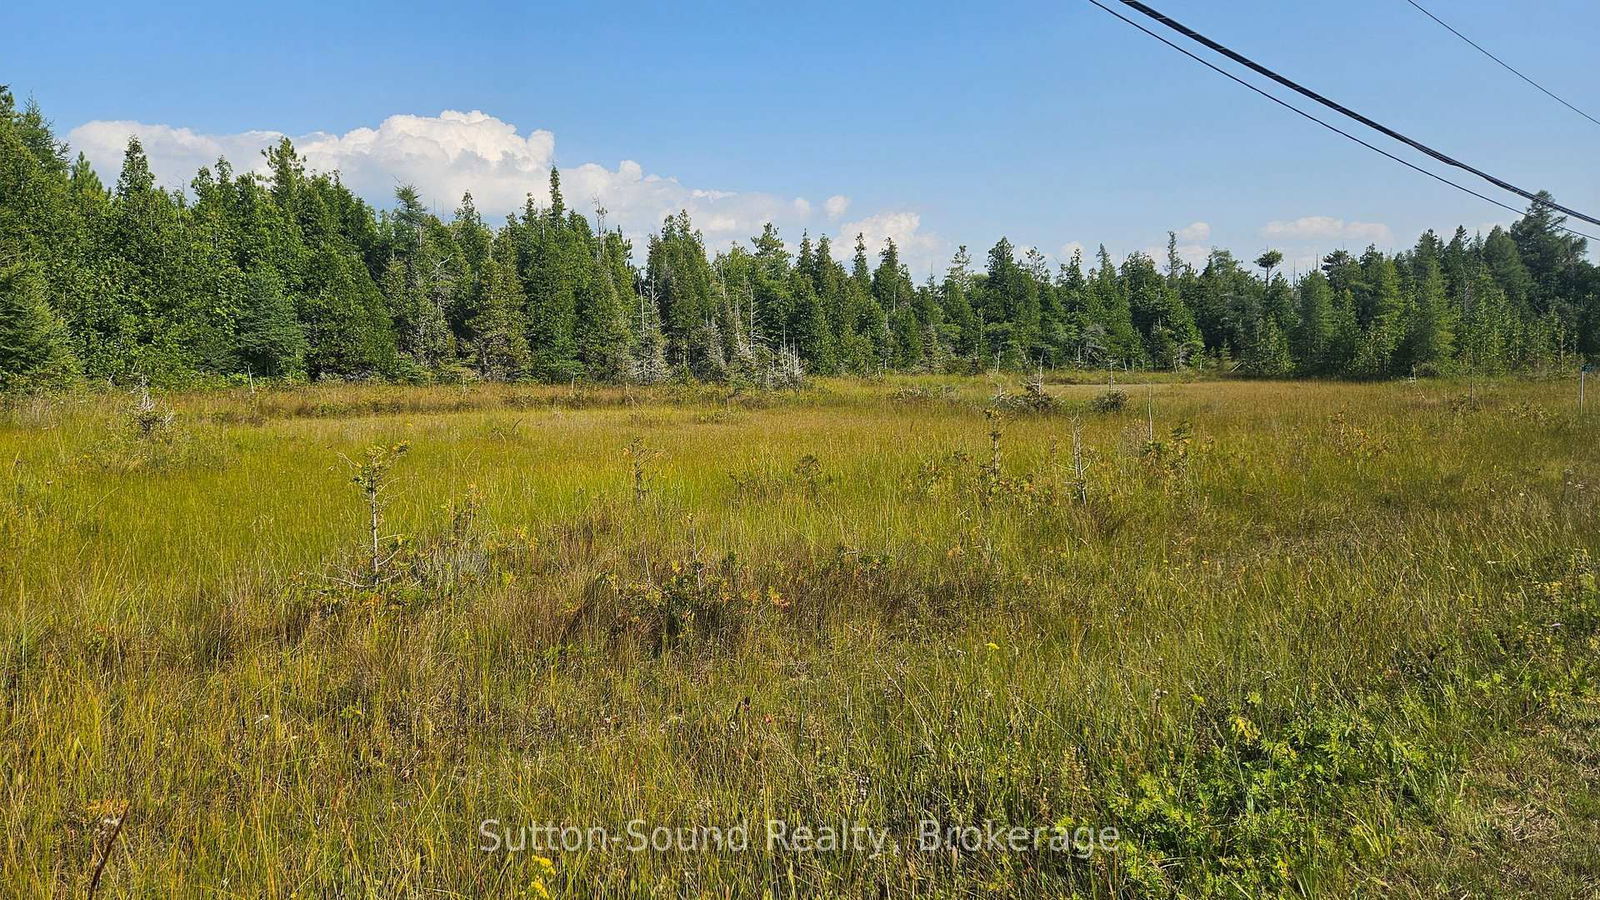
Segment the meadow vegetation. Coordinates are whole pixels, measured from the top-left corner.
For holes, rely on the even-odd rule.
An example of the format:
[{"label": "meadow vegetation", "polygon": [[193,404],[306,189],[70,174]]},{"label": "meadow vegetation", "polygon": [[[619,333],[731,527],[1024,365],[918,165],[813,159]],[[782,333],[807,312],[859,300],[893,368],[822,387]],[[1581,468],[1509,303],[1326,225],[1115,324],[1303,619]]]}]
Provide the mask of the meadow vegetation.
[{"label": "meadow vegetation", "polygon": [[[308,385],[169,395],[111,390],[17,400],[0,427],[0,882],[15,896],[84,896],[102,860],[102,896],[1082,896],[1579,896],[1600,888],[1600,705],[1597,696],[1600,416],[1579,414],[1571,381],[1459,380],[1377,383],[1184,381],[1107,385],[1099,374],[1034,380],[919,376],[818,380],[806,388]],[[1120,840],[1095,852],[667,852],[480,850],[483,820],[577,824],[860,823],[909,841],[922,821],[1071,829],[1115,826]]]}]

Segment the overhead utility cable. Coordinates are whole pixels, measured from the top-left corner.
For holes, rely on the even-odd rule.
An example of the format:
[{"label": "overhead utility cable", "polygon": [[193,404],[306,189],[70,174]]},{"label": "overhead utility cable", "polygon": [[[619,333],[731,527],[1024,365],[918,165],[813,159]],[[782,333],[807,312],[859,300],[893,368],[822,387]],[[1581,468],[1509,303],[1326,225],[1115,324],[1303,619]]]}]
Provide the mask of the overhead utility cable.
[{"label": "overhead utility cable", "polygon": [[[1434,149],[1320,94],[1191,29],[1137,0],[1120,0],[1123,4],[1176,32],[1314,101],[1415,149],[1441,162],[1473,174],[1504,190],[1514,193],[1530,201],[1595,225],[1600,225],[1600,219],[1556,203]],[[1097,0],[1090,0],[1103,7]]]},{"label": "overhead utility cable", "polygon": [[[1205,59],[1096,0],[1089,0],[1096,6],[1133,27],[1282,107],[1370,150],[1435,180],[1518,215],[1523,214],[1523,210],[1488,196],[1404,159],[1293,105]],[[1557,226],[1572,234],[1599,242],[1600,238],[1563,226]]]}]

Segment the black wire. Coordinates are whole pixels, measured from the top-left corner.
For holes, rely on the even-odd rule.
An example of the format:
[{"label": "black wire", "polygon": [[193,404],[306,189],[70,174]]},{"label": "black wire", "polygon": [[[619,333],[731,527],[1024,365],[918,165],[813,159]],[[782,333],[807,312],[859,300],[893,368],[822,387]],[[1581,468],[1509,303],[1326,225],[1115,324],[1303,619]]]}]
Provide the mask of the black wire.
[{"label": "black wire", "polygon": [[[1098,0],[1088,1],[1117,18],[1194,60],[1292,112],[1379,154],[1440,182],[1520,216],[1524,211],[1488,196],[1419,166],[1412,162],[1379,147],[1285,101],[1250,83],[1105,5]],[[1562,230],[1600,243],[1600,239],[1558,224]]]},{"label": "black wire", "polygon": [[1504,61],[1465,35],[1414,0],[1405,0],[1411,5],[1441,26],[1477,50],[1540,91],[1596,125],[1600,125],[1600,121],[1554,93],[1530,77]]},{"label": "black wire", "polygon": [[1137,0],[1120,0],[1123,4],[1169,28],[1292,90],[1409,146],[1445,164],[1465,170],[1503,189],[1519,195],[1539,205],[1548,207],[1592,224],[1600,225],[1600,219],[1560,205],[1458,160],[1404,135],[1291,80],[1195,31]]}]

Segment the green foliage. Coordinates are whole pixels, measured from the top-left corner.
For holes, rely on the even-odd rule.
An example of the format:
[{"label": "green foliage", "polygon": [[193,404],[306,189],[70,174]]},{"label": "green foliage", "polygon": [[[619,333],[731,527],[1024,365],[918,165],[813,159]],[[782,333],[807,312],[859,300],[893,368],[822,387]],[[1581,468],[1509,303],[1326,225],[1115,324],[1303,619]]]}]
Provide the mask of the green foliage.
[{"label": "green foliage", "polygon": [[0,269],[0,393],[56,389],[71,384],[80,374],[79,364],[71,351],[66,327],[61,317],[45,302],[41,278],[26,265],[19,263]]},{"label": "green foliage", "polygon": [[636,269],[630,244],[597,207],[592,221],[566,204],[557,170],[551,171],[548,207],[533,198],[498,230],[485,224],[468,193],[448,224],[427,211],[414,187],[400,186],[391,209],[377,213],[330,174],[312,171],[286,138],[264,150],[264,174],[237,175],[226,159],[198,171],[185,194],[159,186],[140,142],[130,140],[114,188],[109,191],[81,154],[73,162],[38,108],[0,90],[0,228],[5,262],[32,265],[49,308],[65,325],[68,349],[89,379],[176,386],[223,378],[452,380],[469,371],[490,379],[656,383],[674,374],[738,386],[841,373],[1023,371],[1044,367],[1188,369],[1214,360],[1244,374],[1379,377],[1549,369],[1600,356],[1600,273],[1542,196],[1514,226],[1474,238],[1460,228],[1446,244],[1430,233],[1403,254],[1335,252],[1295,283],[1285,277],[1283,253],[1271,249],[1254,260],[1260,275],[1220,249],[1198,271],[1182,259],[1171,234],[1164,272],[1143,252],[1116,262],[1102,246],[1089,268],[1076,252],[1052,274],[1042,252],[998,240],[977,271],[963,246],[943,274],[918,285],[894,240],[870,250],[859,234],[851,261],[841,266],[829,237],[804,235],[794,253],[774,226],[708,259],[703,238],[683,210],[666,218]]},{"label": "green foliage", "polygon": [[522,312],[522,297],[515,270],[514,251],[509,241],[501,240],[495,243],[495,252],[483,262],[478,305],[466,328],[477,370],[482,377],[494,380],[513,379],[527,374],[532,364]]},{"label": "green foliage", "polygon": [[1121,411],[1127,407],[1129,400],[1128,394],[1123,390],[1112,388],[1098,393],[1091,400],[1089,404],[1090,410],[1097,413],[1109,413]]},{"label": "green foliage", "polygon": [[237,324],[236,345],[240,359],[250,374],[271,377],[292,377],[304,374],[307,345],[304,332],[295,318],[295,310],[277,272],[270,268],[263,268],[246,274],[244,278],[242,305]]},{"label": "green foliage", "polygon": [[1251,375],[1270,378],[1283,378],[1293,373],[1295,365],[1288,338],[1275,317],[1265,316],[1255,321],[1254,329],[1241,360],[1241,371]]}]

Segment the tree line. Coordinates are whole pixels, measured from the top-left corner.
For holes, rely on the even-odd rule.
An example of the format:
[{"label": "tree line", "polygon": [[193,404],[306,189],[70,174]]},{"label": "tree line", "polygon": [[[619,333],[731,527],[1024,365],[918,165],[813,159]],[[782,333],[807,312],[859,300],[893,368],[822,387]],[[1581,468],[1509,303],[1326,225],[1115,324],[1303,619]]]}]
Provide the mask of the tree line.
[{"label": "tree line", "polygon": [[793,251],[770,223],[749,243],[710,255],[686,212],[668,217],[648,241],[641,265],[623,232],[566,204],[553,168],[547,205],[532,200],[494,228],[465,195],[449,222],[430,213],[411,186],[397,189],[393,209],[375,210],[329,173],[310,171],[286,138],[264,151],[265,173],[237,174],[224,159],[197,172],[187,192],[158,187],[138,139],[130,139],[116,185],[106,187],[81,153],[74,159],[33,102],[21,107],[0,87],[0,389],[53,387],[81,381],[187,384],[229,378],[440,380],[655,381],[674,377],[774,383],[809,373],[950,372],[1047,367],[1205,368],[1261,377],[1370,377],[1535,370],[1600,356],[1600,272],[1549,206],[1536,200],[1517,224],[1482,235],[1426,233],[1404,253],[1334,251],[1315,270],[1290,279],[1276,250],[1246,263],[1217,248],[1200,267],[1180,259],[1173,235],[1164,261],[1138,252],[1117,263],[1105,250],[1052,267],[1037,249],[1021,251],[1002,237],[980,263],[962,246],[943,275],[915,283],[892,240],[870,257],[859,234],[848,266],[836,260],[831,238],[803,236]]}]

